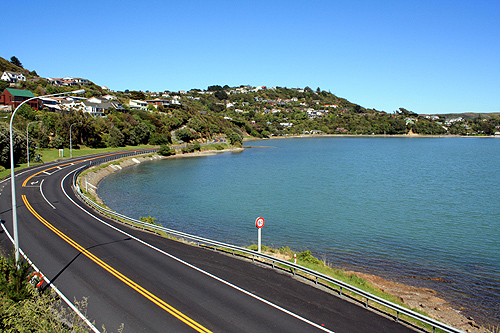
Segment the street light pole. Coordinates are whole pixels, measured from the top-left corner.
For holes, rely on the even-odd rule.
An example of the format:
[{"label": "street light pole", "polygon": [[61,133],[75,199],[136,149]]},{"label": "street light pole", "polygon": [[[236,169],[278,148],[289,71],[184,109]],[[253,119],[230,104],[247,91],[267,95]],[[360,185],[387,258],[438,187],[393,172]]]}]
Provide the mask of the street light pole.
[{"label": "street light pole", "polygon": [[31,166],[30,165],[29,148],[29,134],[28,130],[30,125],[36,123],[43,122],[41,121],[34,121],[36,122],[32,122],[28,123],[26,132],[27,142],[27,167]]},{"label": "street light pole", "polygon": [[72,158],[72,134],[71,130],[73,125],[80,124],[83,122],[77,122],[79,123],[74,123],[70,125],[70,158]]},{"label": "street light pole", "polygon": [[86,92],[84,89],[74,91],[54,94],[35,97],[30,98],[24,101],[18,105],[12,114],[10,120],[10,124],[9,128],[10,132],[10,146],[9,144],[10,152],[11,176],[11,185],[12,207],[12,218],[14,239],[15,255],[15,259],[17,264],[19,261],[19,240],[18,236],[17,213],[16,200],[15,185],[14,164],[13,141],[13,122],[14,116],[18,109],[24,104],[29,101],[40,98],[47,97],[69,94],[78,94]]}]

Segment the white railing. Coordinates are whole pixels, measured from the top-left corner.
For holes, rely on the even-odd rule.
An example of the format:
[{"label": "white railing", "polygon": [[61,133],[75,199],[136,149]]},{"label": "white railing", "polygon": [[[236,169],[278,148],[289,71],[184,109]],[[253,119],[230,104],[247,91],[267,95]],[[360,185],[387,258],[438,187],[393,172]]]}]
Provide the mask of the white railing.
[{"label": "white railing", "polygon": [[[157,233],[165,233],[167,236],[180,238],[182,241],[187,240],[199,246],[212,247],[216,250],[218,249],[231,250],[234,256],[235,251],[249,255],[253,261],[259,259],[268,262],[274,268],[283,268],[276,265],[278,264],[287,267],[294,276],[298,272],[302,272],[308,275],[313,276],[316,284],[320,284],[319,279],[335,285],[339,288],[338,293],[342,297],[343,289],[360,296],[365,300],[364,305],[368,308],[369,302],[373,302],[383,306],[396,312],[395,320],[398,321],[401,315],[405,315],[432,327],[433,331],[439,329],[445,332],[456,333],[464,333],[462,331],[431,318],[389,301],[353,286],[327,275],[318,272],[306,267],[269,255],[245,248],[205,238],[134,219],[105,208],[94,202],[82,193],[78,184],[77,179],[78,175],[84,170],[92,165],[105,162],[98,160],[89,165],[85,165],[76,172],[73,177],[73,189],[75,193],[79,198],[97,211],[119,222],[128,224],[134,227],[144,230],[151,230]],[[121,158],[125,156],[118,156],[107,158],[106,162],[111,159]]]}]

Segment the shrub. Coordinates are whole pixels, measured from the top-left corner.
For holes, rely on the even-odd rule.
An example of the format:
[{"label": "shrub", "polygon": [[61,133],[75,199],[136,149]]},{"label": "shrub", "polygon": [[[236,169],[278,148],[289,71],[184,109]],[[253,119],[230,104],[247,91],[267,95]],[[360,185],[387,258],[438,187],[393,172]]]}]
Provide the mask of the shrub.
[{"label": "shrub", "polygon": [[14,256],[12,256],[7,259],[0,257],[0,296],[3,298],[7,298],[15,302],[18,302],[30,298],[29,281],[30,275],[32,270],[30,265],[26,261],[22,260],[16,263]]},{"label": "shrub", "polygon": [[168,145],[161,145],[159,151],[158,149],[158,154],[164,156],[176,155],[175,154],[175,150],[170,148]]},{"label": "shrub", "polygon": [[297,260],[300,261],[317,265],[321,266],[325,264],[320,260],[312,255],[310,250],[308,250],[303,252],[302,252],[297,255]]}]

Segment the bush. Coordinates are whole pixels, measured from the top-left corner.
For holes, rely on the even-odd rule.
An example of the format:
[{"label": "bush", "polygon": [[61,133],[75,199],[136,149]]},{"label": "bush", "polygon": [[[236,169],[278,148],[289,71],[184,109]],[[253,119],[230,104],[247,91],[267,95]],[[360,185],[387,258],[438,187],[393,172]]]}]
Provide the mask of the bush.
[{"label": "bush", "polygon": [[175,155],[175,150],[170,148],[168,145],[161,145],[159,151],[158,149],[158,154],[164,156],[168,156]]},{"label": "bush", "polygon": [[319,265],[321,266],[325,264],[320,260],[312,255],[310,250],[308,250],[303,252],[302,252],[297,255],[297,260],[300,261],[313,264],[315,265]]},{"label": "bush", "polygon": [[30,265],[26,261],[22,260],[16,263],[14,256],[12,256],[8,259],[0,257],[0,298],[6,298],[12,301],[17,302],[27,299],[31,297],[31,293],[29,288],[30,284],[29,285],[30,275],[32,270]]},{"label": "bush", "polygon": [[195,142],[194,144],[189,144],[181,150],[183,154],[186,153],[191,153],[195,151],[199,151],[201,150],[201,146],[200,146],[199,142]]}]

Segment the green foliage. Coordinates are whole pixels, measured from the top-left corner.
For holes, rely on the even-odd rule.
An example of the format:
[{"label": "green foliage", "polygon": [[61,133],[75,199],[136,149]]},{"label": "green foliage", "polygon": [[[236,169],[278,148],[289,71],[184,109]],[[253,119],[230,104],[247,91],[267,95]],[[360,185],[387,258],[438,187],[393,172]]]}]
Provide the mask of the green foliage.
[{"label": "green foliage", "polygon": [[321,266],[325,264],[320,260],[312,255],[310,250],[307,250],[298,254],[297,255],[297,259],[299,262],[308,263],[315,265],[318,265]]},{"label": "green foliage", "polygon": [[140,221],[155,225],[159,225],[153,221],[157,220],[157,218],[153,217],[152,217],[148,215],[147,217],[140,217],[139,219]]},{"label": "green foliage", "polygon": [[8,81],[0,80],[0,94],[3,93],[4,90],[10,86],[9,82]]},{"label": "green foliage", "polygon": [[179,140],[183,142],[189,142],[197,138],[196,134],[192,132],[189,128],[186,127],[175,131],[175,135],[177,138]]},{"label": "green foliage", "polygon": [[144,100],[146,99],[146,95],[143,92],[139,91],[131,91],[130,94],[130,98],[136,100]]},{"label": "green foliage", "polygon": [[215,97],[220,100],[224,100],[228,99],[228,97],[227,93],[222,90],[218,90],[220,91],[216,91],[214,94]]},{"label": "green foliage", "polygon": [[196,151],[200,151],[201,150],[201,146],[200,146],[199,142],[196,141],[195,143],[191,144],[189,144],[185,147],[181,149],[182,153],[191,153]]},{"label": "green foliage", "polygon": [[[0,165],[6,168],[10,168],[10,136],[8,124],[0,123]],[[26,162],[26,138],[25,134],[13,128],[13,146],[14,164],[17,165]]]},{"label": "green foliage", "polygon": [[17,57],[13,56],[12,56],[10,60],[11,63],[16,66],[23,68],[23,65],[22,64]]},{"label": "green foliage", "polygon": [[168,156],[175,155],[175,150],[170,148],[168,145],[161,145],[158,151],[158,154],[164,156]]},{"label": "green foliage", "polygon": [[32,270],[30,265],[26,261],[22,259],[17,263],[13,255],[6,259],[0,256],[0,296],[1,298],[10,300],[14,302],[18,302],[29,298],[31,294],[29,287],[29,283],[30,275]]},{"label": "green foliage", "polygon": [[243,140],[243,136],[240,134],[238,133],[241,133],[241,131],[237,132],[239,131],[230,128],[226,130],[226,135],[231,145],[240,145],[241,147]]}]

